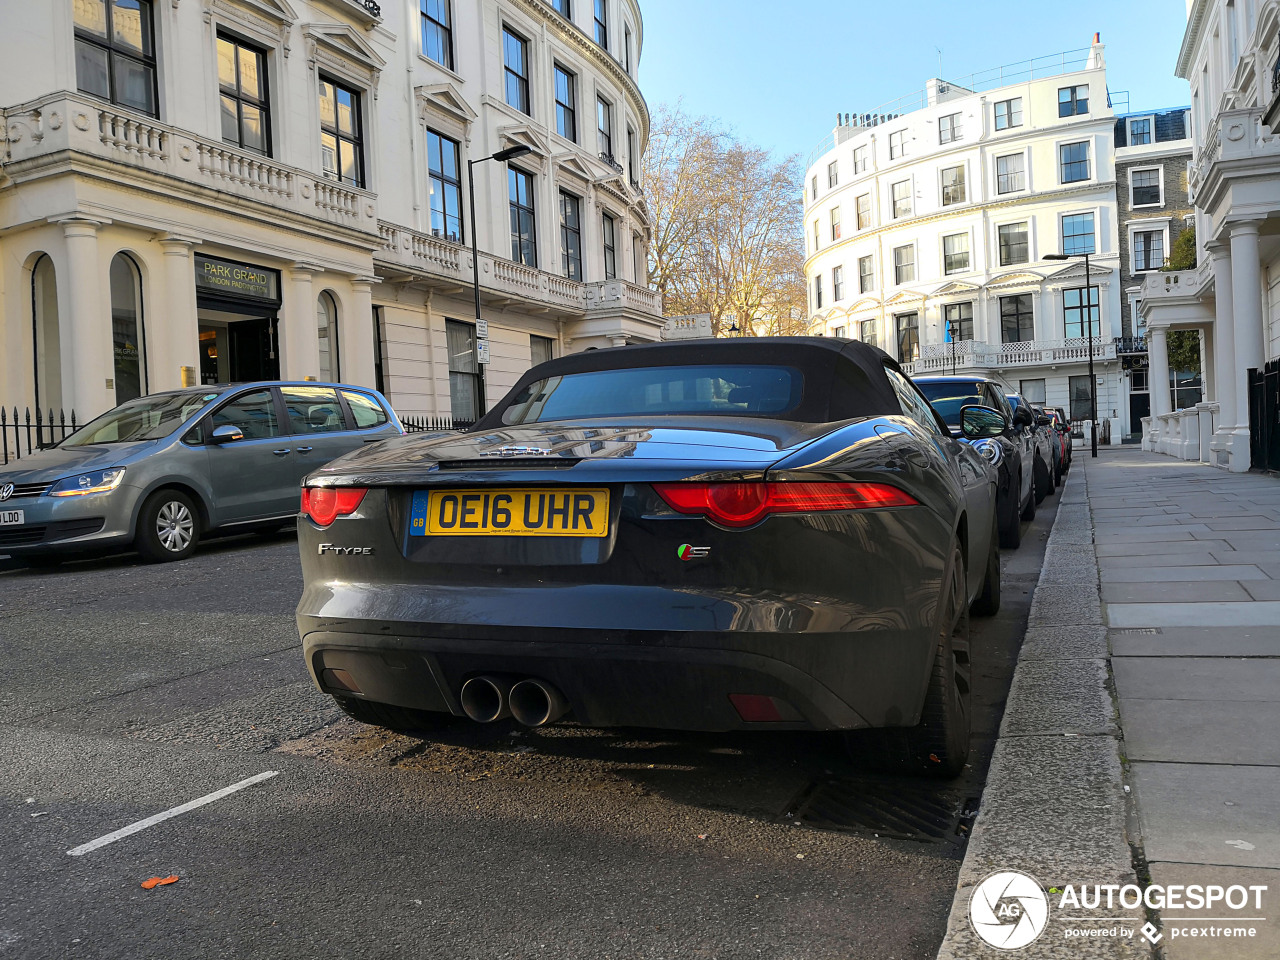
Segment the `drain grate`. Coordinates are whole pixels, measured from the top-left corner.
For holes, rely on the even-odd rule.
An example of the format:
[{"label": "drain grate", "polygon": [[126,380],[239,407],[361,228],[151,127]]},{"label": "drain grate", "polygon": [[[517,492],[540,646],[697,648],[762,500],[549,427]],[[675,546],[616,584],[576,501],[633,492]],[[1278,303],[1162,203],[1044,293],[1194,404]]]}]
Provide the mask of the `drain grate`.
[{"label": "drain grate", "polygon": [[801,792],[778,821],[804,824],[815,828],[875,834],[879,836],[930,842],[962,842],[967,836],[977,809],[977,798],[964,798],[943,790],[935,783],[892,778],[857,777],[815,781]]},{"label": "drain grate", "polygon": [[1163,632],[1160,628],[1152,627],[1131,627],[1127,628],[1111,628],[1111,633],[1115,635],[1130,636],[1141,635],[1146,636],[1155,635],[1159,635]]}]

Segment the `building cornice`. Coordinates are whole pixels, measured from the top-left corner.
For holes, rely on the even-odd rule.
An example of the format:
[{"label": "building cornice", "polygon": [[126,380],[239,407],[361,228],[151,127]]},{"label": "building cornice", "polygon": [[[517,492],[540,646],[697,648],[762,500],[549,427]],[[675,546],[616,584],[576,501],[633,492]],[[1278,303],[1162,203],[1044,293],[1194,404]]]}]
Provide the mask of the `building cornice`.
[{"label": "building cornice", "polygon": [[1188,20],[1175,68],[1175,76],[1189,81],[1193,56],[1198,45],[1200,33],[1209,10],[1211,0],[1193,0],[1193,5],[1188,14]]}]

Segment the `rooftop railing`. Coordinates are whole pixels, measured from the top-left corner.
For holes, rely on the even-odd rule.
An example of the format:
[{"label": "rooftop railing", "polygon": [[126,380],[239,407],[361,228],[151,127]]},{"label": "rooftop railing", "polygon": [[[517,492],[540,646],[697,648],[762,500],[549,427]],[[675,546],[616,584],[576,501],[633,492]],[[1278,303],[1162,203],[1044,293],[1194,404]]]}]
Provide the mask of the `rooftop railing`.
[{"label": "rooftop railing", "polygon": [[[862,127],[878,125],[882,118],[893,119],[939,102],[939,98],[954,94],[979,93],[1013,84],[1048,78],[1086,69],[1092,48],[1085,47],[1008,64],[949,80],[938,79],[932,95],[928,86],[883,104],[869,111],[837,115],[849,118],[850,122],[836,126]],[[838,144],[837,135],[834,131],[811,152],[806,163],[806,169],[820,156]],[[866,119],[866,123],[857,122]]]}]

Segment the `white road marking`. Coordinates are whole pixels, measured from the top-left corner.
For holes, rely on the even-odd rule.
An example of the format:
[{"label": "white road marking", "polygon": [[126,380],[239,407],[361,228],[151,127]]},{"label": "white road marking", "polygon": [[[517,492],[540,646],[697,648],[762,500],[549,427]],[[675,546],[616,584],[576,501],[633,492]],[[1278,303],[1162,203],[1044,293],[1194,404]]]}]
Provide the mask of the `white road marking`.
[{"label": "white road marking", "polygon": [[204,796],[136,822],[77,847],[66,852],[71,856],[81,856],[167,820],[193,810],[278,775],[279,771],[266,771]]}]

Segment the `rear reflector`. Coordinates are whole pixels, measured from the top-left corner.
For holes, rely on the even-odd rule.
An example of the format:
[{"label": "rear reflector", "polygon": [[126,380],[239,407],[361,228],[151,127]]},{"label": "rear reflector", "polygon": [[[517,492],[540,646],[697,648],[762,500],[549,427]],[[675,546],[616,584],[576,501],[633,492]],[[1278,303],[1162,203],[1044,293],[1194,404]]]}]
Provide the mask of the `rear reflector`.
[{"label": "rear reflector", "polygon": [[367,492],[367,488],[303,487],[301,493],[301,512],[321,527],[328,527],[338,516],[346,516],[356,511]]},{"label": "rear reflector", "polygon": [[750,722],[780,722],[784,719],[772,697],[765,695],[737,694],[730,694],[729,699],[743,721]]},{"label": "rear reflector", "polygon": [[747,482],[704,483],[700,482],[653,484],[653,489],[672,509],[685,514],[702,514],[725,527],[749,527],[771,514],[824,512],[886,507],[918,505],[918,501],[900,489],[887,484],[865,482],[814,482],[757,481]]}]

